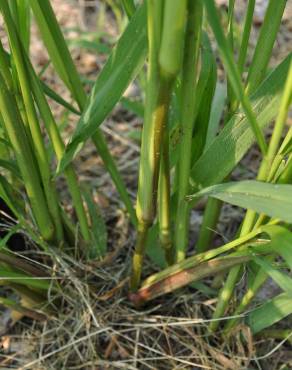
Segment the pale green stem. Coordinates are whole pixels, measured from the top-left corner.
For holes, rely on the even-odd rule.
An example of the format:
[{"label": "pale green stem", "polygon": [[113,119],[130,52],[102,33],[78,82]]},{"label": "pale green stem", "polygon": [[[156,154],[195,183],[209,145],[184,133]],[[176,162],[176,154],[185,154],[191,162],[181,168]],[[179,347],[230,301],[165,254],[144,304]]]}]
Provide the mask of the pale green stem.
[{"label": "pale green stem", "polygon": [[196,244],[196,249],[197,253],[201,253],[209,249],[210,249],[216,227],[220,213],[221,209],[222,203],[221,201],[215,198],[208,198],[207,204],[204,211],[203,221],[201,227],[198,240]]},{"label": "pale green stem", "polygon": [[269,2],[264,19],[257,42],[251,63],[249,69],[247,81],[247,88],[246,90],[248,95],[252,94],[260,83],[262,82],[265,76],[270,59],[275,40],[280,26],[282,17],[285,7],[287,0],[269,0]]},{"label": "pale green stem", "polygon": [[[288,75],[285,85],[281,101],[278,115],[275,124],[272,136],[269,144],[267,156],[262,161],[257,179],[260,181],[265,181],[268,177],[272,162],[276,155],[279,144],[291,102],[292,94],[291,95],[292,87],[292,65],[291,63]],[[232,294],[240,272],[240,267],[238,266],[230,270],[226,283],[222,288],[216,309],[213,317],[218,318],[223,315],[229,300]],[[251,231],[254,226],[256,214],[253,210],[248,210],[242,225],[240,235],[242,236]],[[218,321],[213,321],[210,326],[210,329],[214,331],[218,326]],[[247,299],[245,299],[245,307],[247,304]],[[263,216],[259,220],[264,221]],[[259,227],[259,221],[255,226]],[[239,308],[243,310],[242,304]]]},{"label": "pale green stem", "polygon": [[[292,64],[291,62],[281,101],[278,115],[275,124],[272,136],[269,145],[267,159],[262,161],[259,172],[258,179],[260,181],[266,181],[269,175],[272,164],[272,162],[276,155],[284,128],[292,98]],[[235,311],[235,315],[242,312],[248,306],[255,295],[266,279],[266,274],[260,269],[252,287],[248,291]],[[256,215],[255,212],[248,210],[245,221],[243,225],[242,233],[248,230],[248,228],[252,229]],[[228,331],[238,322],[238,319],[233,319],[227,323],[225,330]],[[259,227],[262,222],[266,219],[265,215],[260,215],[254,228]]]},{"label": "pale green stem", "polygon": [[36,151],[36,158],[41,176],[49,210],[55,226],[57,240],[60,244],[63,240],[63,232],[57,195],[55,185],[51,179],[51,175],[49,161],[37,116],[37,115],[29,86],[29,81],[25,64],[21,51],[21,44],[16,31],[13,20],[11,16],[8,4],[5,2],[1,2],[1,7],[8,33],[11,50],[15,64],[16,70],[24,104],[24,106],[33,141],[34,150]]},{"label": "pale green stem", "polygon": [[[161,153],[169,106],[171,98],[172,85],[179,70],[181,65],[181,58],[186,10],[186,0],[174,0],[171,2],[166,2],[163,9],[163,1],[152,0],[148,0],[147,7],[149,55],[149,64],[147,86],[147,92],[144,127],[142,137],[141,160],[139,176],[137,207],[138,229],[137,241],[133,261],[133,270],[131,280],[131,290],[136,291],[140,283],[142,268],[142,264],[145,248],[148,229],[153,222],[156,214],[158,183]],[[162,10],[164,11],[163,16],[163,26],[161,29],[162,21]]]},{"label": "pale green stem", "polygon": [[132,17],[135,12],[136,8],[135,7],[134,0],[121,0],[122,2],[122,4],[129,19]]},{"label": "pale green stem", "polygon": [[51,240],[54,233],[54,229],[43,192],[41,186],[38,169],[34,165],[35,162],[31,150],[18,109],[16,109],[17,105],[15,100],[7,88],[1,72],[0,74],[0,108],[4,123],[17,160],[23,179],[27,194],[29,198],[33,214],[40,231],[40,232],[44,239]]},{"label": "pale green stem", "polygon": [[171,229],[170,204],[171,195],[170,192],[170,177],[169,154],[169,137],[168,130],[165,131],[164,138],[163,147],[161,159],[160,163],[159,184],[158,198],[159,206],[159,210],[158,214],[159,218],[159,229],[160,241],[161,245],[164,250],[165,254],[165,258],[168,264],[173,264],[172,234]]},{"label": "pale green stem", "polygon": [[247,52],[249,41],[251,29],[252,27],[254,10],[255,6],[255,0],[249,0],[244,23],[243,31],[240,48],[238,60],[238,66],[240,74],[242,75],[244,68],[244,67],[246,60]]},{"label": "pale green stem", "polygon": [[188,243],[188,237],[190,209],[189,203],[184,199],[189,192],[189,180],[191,164],[192,144],[194,121],[195,116],[197,76],[198,61],[201,36],[203,12],[201,1],[191,1],[188,2],[188,12],[185,41],[184,50],[183,66],[182,89],[182,102],[181,133],[182,131],[180,146],[180,150],[178,166],[178,199],[176,215],[175,239],[176,261],[178,262],[184,259]]}]

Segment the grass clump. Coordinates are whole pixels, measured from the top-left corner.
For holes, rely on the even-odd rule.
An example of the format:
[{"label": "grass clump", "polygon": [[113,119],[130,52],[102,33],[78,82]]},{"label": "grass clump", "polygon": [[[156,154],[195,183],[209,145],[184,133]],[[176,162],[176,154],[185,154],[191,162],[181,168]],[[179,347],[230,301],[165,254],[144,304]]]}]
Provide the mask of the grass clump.
[{"label": "grass clump", "polygon": [[[49,316],[59,305],[60,297],[65,291],[64,284],[54,281],[51,268],[60,255],[78,265],[98,266],[101,260],[106,261],[109,255],[105,222],[88,186],[80,185],[73,161],[87,140],[91,139],[113,182],[137,235],[132,260],[132,271],[128,275],[130,283],[130,301],[138,306],[185,286],[195,286],[204,291],[215,291],[217,302],[213,317],[207,330],[208,334],[217,331],[225,314],[233,315],[232,319],[222,322],[224,334],[232,332],[267,279],[271,277],[283,292],[246,314],[244,321],[255,335],[292,313],[290,291],[291,279],[287,271],[292,269],[292,204],[291,128],[286,127],[292,99],[292,70],[291,53],[273,69],[268,69],[286,2],[270,0],[250,63],[247,58],[255,1],[249,0],[240,41],[236,42],[235,31],[234,1],[229,1],[226,28],[213,0],[146,0],[139,6],[133,1],[122,1],[121,7],[115,7],[116,12],[125,12],[128,22],[88,95],[73,61],[49,0],[3,1],[0,5],[9,45],[7,49],[0,42],[0,80],[1,166],[5,175],[0,175],[0,196],[12,213],[13,233],[22,229],[34,243],[36,249],[51,256],[47,264],[48,274],[13,253],[4,237],[0,250],[0,275],[7,286],[23,298],[21,304],[2,296],[0,303],[23,315],[39,319]],[[134,206],[103,135],[100,126],[121,99],[129,107],[137,107],[134,102],[122,99],[124,92],[136,77],[145,96],[137,198]],[[54,69],[72,96],[72,102],[68,102],[49,88],[35,71],[29,52],[30,32],[30,14],[34,17]],[[232,241],[218,247],[212,242],[223,202],[247,209],[246,213]],[[231,181],[233,172],[253,144],[257,145],[261,161],[255,180]],[[79,119],[67,146],[63,141],[60,128],[48,102],[49,97]],[[190,245],[190,221],[192,213],[202,199],[206,199],[201,227],[194,245]],[[59,196],[56,184],[60,175],[64,175],[76,219],[68,214]],[[159,271],[143,280],[143,267],[147,253]],[[244,274],[248,275],[242,297],[237,297],[236,287]],[[217,75],[218,60],[224,68],[224,82]],[[57,298],[47,303],[48,292],[54,292]],[[210,286],[210,279],[216,277],[217,286]],[[265,129],[270,126],[272,135],[267,137]],[[197,282],[207,278],[202,285]]]}]

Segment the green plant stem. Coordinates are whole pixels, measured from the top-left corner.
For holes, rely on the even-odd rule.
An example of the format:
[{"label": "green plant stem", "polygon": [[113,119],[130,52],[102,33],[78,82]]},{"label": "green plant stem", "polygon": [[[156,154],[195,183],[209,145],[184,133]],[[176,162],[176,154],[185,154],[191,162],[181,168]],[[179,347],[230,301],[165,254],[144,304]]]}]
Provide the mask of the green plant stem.
[{"label": "green plant stem", "polygon": [[185,26],[187,6],[187,0],[172,0],[171,2],[167,1],[165,2],[163,12],[163,26],[161,40],[161,45],[159,53],[159,58],[160,72],[164,79],[169,80],[174,80],[181,66],[182,59],[183,41]]},{"label": "green plant stem", "polygon": [[[234,312],[233,316],[236,316],[241,314],[246,308],[250,303],[255,296],[258,291],[267,279],[267,275],[263,270],[259,268],[256,276],[250,287],[249,287],[247,291],[244,295],[240,303]],[[238,322],[240,319],[236,317],[234,317],[228,321],[224,328],[224,332],[228,333]]]},{"label": "green plant stem", "polygon": [[154,125],[155,111],[158,97],[159,83],[159,73],[158,56],[160,44],[162,21],[163,1],[161,0],[156,1],[152,0],[148,0],[147,5],[148,40],[149,60],[147,74],[146,99],[142,136],[140,162],[139,173],[139,179],[137,201],[136,211],[138,220],[142,223],[143,219],[146,223],[151,221],[154,217],[155,213],[155,205],[152,200],[153,186],[154,177],[152,174],[152,169],[154,169],[155,154],[154,149]]},{"label": "green plant stem", "polygon": [[[139,173],[138,195],[137,202],[138,235],[133,260],[132,274],[130,284],[131,291],[136,291],[139,287],[141,276],[143,258],[145,250],[145,246],[148,230],[152,224],[156,215],[158,184],[161,153],[162,151],[164,134],[166,126],[169,106],[171,98],[172,85],[180,68],[186,8],[186,1],[177,0],[170,2],[166,2],[164,8],[162,0],[148,0],[147,7],[148,36],[149,56],[149,64],[147,80],[147,84],[145,116],[144,126],[142,136],[141,159]],[[162,24],[162,10],[163,12],[163,27]]]},{"label": "green plant stem", "polygon": [[168,129],[164,134],[162,154],[160,163],[159,184],[158,192],[159,212],[158,211],[159,219],[159,229],[160,241],[161,245],[164,250],[166,260],[169,265],[173,263],[172,236],[171,228],[170,205],[170,176],[169,153],[169,140]]},{"label": "green plant stem", "polygon": [[269,182],[290,183],[291,167],[292,155],[290,154],[289,154],[288,159],[285,160],[285,167],[279,175],[278,171],[279,167],[280,167],[284,160],[285,156],[289,153],[291,152],[292,140],[292,127],[290,127],[282,143],[278,153],[275,157],[269,174],[268,179]]},{"label": "green plant stem", "polygon": [[[152,133],[153,139],[153,152],[148,149],[150,155],[151,151],[154,155],[149,159],[152,163],[151,179],[152,186],[150,187],[148,183],[143,182],[142,188],[144,192],[149,194],[147,199],[150,199],[150,203],[146,205],[146,208],[140,208],[139,197],[137,201],[138,235],[133,260],[133,270],[131,280],[131,290],[134,291],[138,289],[141,277],[142,263],[145,250],[145,245],[149,228],[152,224],[156,213],[156,209],[158,188],[159,172],[163,138],[166,125],[171,93],[171,81],[166,81],[161,78],[157,100],[157,104],[156,108],[153,112],[152,121],[153,119],[153,129]],[[140,185],[140,177],[139,179],[139,187]]]},{"label": "green plant stem", "polygon": [[[229,0],[228,9],[228,30],[227,39],[229,43],[230,50],[233,52],[234,48],[233,27],[233,23],[234,11],[235,0]],[[228,78],[227,79],[227,92],[229,110],[228,113],[229,118],[236,109],[237,104],[236,97],[234,93],[230,82]]]},{"label": "green plant stem", "polygon": [[219,323],[218,319],[224,315],[226,308],[227,305],[231,298],[234,288],[235,285],[238,279],[239,274],[243,266],[239,265],[234,267],[229,271],[229,272],[226,280],[223,287],[220,291],[219,295],[218,300],[214,314],[212,316],[212,320],[209,326],[209,330],[212,332],[216,330],[219,324]]},{"label": "green plant stem", "polygon": [[[290,66],[281,101],[278,114],[270,141],[268,149],[267,156],[262,160],[258,174],[257,180],[262,181],[266,181],[269,175],[271,167],[276,155],[284,128],[289,109],[291,103],[292,95],[291,93],[292,89],[292,63]],[[243,232],[250,229],[253,225],[256,217],[256,213],[252,210],[248,210],[245,217],[242,228],[243,228]]]},{"label": "green plant stem", "polygon": [[[217,67],[215,57],[213,54],[208,38],[203,32],[202,43],[201,68],[197,88],[197,97],[201,95],[200,99],[196,99],[196,106],[200,107],[198,112],[196,112],[196,118],[194,134],[192,142],[192,165],[201,156],[207,144],[208,132],[212,125],[211,118],[212,103],[216,87],[217,75]],[[218,220],[220,208],[220,201],[210,197],[207,201],[207,205],[204,212],[203,221],[198,235],[199,244],[196,244],[196,250],[205,250],[210,247],[216,224]],[[221,117],[217,118],[217,123],[219,123]],[[202,105],[201,102],[205,102]]]},{"label": "green plant stem", "polygon": [[[290,66],[282,97],[277,118],[269,145],[267,159],[262,161],[258,176],[258,180],[265,181],[267,180],[272,164],[272,162],[275,158],[277,152],[288,114],[292,99],[292,62]],[[235,315],[242,313],[244,310],[250,303],[259,289],[266,280],[267,277],[263,270],[259,269],[259,270],[251,288],[247,292],[242,299],[234,314]],[[256,213],[252,211],[248,210],[243,224],[242,233],[252,228],[255,221]],[[225,331],[228,331],[237,324],[239,318],[234,318],[226,323]],[[254,227],[254,229],[262,224],[266,218],[265,215],[260,215]]]},{"label": "green plant stem", "polygon": [[249,0],[248,3],[245,19],[244,24],[243,31],[240,48],[239,53],[238,62],[238,66],[241,76],[243,72],[246,59],[248,46],[253,19],[254,10],[255,6],[255,0]]},{"label": "green plant stem", "polygon": [[24,104],[24,106],[30,130],[32,136],[35,153],[36,158],[41,176],[49,210],[55,227],[57,241],[60,243],[63,241],[63,232],[58,201],[55,185],[52,181],[48,156],[46,150],[43,139],[34,104],[29,86],[29,80],[25,66],[25,63],[21,51],[21,46],[8,5],[5,1],[1,3],[1,9],[4,17],[5,23],[8,33],[11,50],[13,57]]},{"label": "green plant stem", "polygon": [[258,39],[251,63],[249,69],[247,81],[247,86],[246,90],[248,95],[252,94],[260,83],[261,83],[265,76],[275,40],[280,26],[282,17],[285,7],[287,0],[277,0],[279,1],[270,0],[266,11],[265,16]]},{"label": "green plant stem", "polygon": [[147,73],[146,98],[142,136],[140,160],[138,189],[136,211],[138,221],[137,232],[137,239],[132,264],[132,273],[130,285],[131,290],[134,291],[138,289],[141,277],[142,264],[145,246],[148,230],[155,216],[155,209],[156,205],[153,201],[153,197],[155,179],[155,164],[158,165],[155,154],[154,148],[155,134],[154,136],[155,118],[155,111],[158,98],[159,82],[159,74],[158,55],[159,51],[162,25],[163,0],[147,0],[147,24],[149,57],[149,61]]},{"label": "green plant stem", "polygon": [[[276,3],[272,0],[270,0],[268,8],[258,41],[249,72],[247,88],[246,90],[249,95],[253,92],[264,78],[277,32],[280,24],[286,1],[284,0]],[[225,284],[220,293],[219,300],[217,307],[221,305],[221,308],[216,309],[214,317],[221,317],[224,313],[227,304],[235,285],[237,278],[236,274],[239,274],[240,270],[237,266],[237,270],[233,269],[229,272],[230,276],[227,283]],[[242,226],[241,235],[253,228],[255,215],[250,211],[248,211]],[[214,332],[218,326],[219,322],[215,320],[210,327]],[[269,155],[265,156],[267,150],[263,150],[263,162],[268,162]]]},{"label": "green plant stem", "polygon": [[[44,195],[41,187],[41,183],[38,170],[35,166],[35,162],[33,156],[23,125],[20,114],[16,108],[17,106],[15,99],[8,89],[2,76],[2,70],[0,76],[0,109],[10,141],[14,149],[19,168],[21,172],[25,186],[30,202],[35,219],[41,234],[45,240],[51,240],[54,233],[54,227],[52,223]],[[1,58],[0,63],[3,62]]]},{"label": "green plant stem", "polygon": [[133,0],[122,0],[122,4],[129,19],[132,17],[135,12],[136,8]]},{"label": "green plant stem", "polygon": [[[58,159],[61,159],[65,150],[65,146],[62,140],[61,136],[54,118],[48,103],[44,95],[38,78],[35,73],[31,64],[27,58],[25,58],[30,77],[30,81],[35,100],[46,127],[48,133],[55,152]],[[87,221],[86,213],[83,205],[82,198],[76,174],[73,165],[70,163],[64,172],[67,182],[79,223],[82,236],[85,242],[89,242],[91,237]]]},{"label": "green plant stem", "polygon": [[176,215],[177,221],[175,231],[175,239],[176,259],[177,263],[185,258],[185,252],[187,248],[188,240],[189,221],[190,209],[189,205],[185,198],[189,191],[189,180],[191,163],[192,143],[193,132],[195,113],[195,106],[199,49],[201,36],[203,12],[202,3],[199,1],[189,1],[184,51],[183,64],[182,91],[182,103],[181,130],[182,134],[181,138],[179,159],[178,166],[178,201]]},{"label": "green plant stem", "polygon": [[[278,115],[275,124],[272,136],[269,144],[267,156],[263,160],[260,167],[257,179],[260,181],[267,181],[274,157],[275,158],[286,120],[291,102],[292,94],[291,95],[292,87],[292,65],[290,65],[289,71],[281,101]],[[240,272],[240,265],[231,269],[227,278],[226,282],[222,288],[216,309],[213,318],[218,318],[223,315],[229,300],[232,294]],[[253,210],[248,210],[244,219],[241,230],[240,235],[243,236],[252,230],[254,226],[256,214]],[[245,296],[238,309],[242,312],[244,309],[250,302],[260,285],[257,280],[251,292]],[[210,330],[213,331],[218,327],[218,321],[215,321],[210,324]],[[227,329],[232,327],[238,322],[234,319]],[[257,222],[256,227],[260,226],[260,222]],[[264,218],[260,218],[261,221],[264,221]],[[258,281],[261,281],[260,276]]]},{"label": "green plant stem", "polygon": [[265,156],[267,151],[267,147],[265,139],[262,131],[260,128],[246,93],[244,91],[239,72],[234,60],[229,44],[226,39],[221,26],[214,0],[211,0],[204,2],[204,4],[207,11],[209,22],[215,36],[219,49],[221,53],[222,60],[227,71],[228,78],[236,97],[241,104],[243,110],[245,114],[248,119],[255,136],[258,144],[263,156]]},{"label": "green plant stem", "polygon": [[196,244],[196,249],[197,253],[201,253],[207,251],[205,250],[210,249],[211,244],[214,234],[220,213],[222,205],[222,201],[215,198],[208,198],[206,207],[204,211],[203,220],[200,231],[198,240]]},{"label": "green plant stem", "polygon": [[21,41],[24,46],[26,51],[28,52],[29,51],[30,41],[30,26],[31,24],[30,9],[28,0],[17,0],[13,1],[10,1],[9,4],[13,18],[14,21],[17,28],[17,31],[20,37]]}]

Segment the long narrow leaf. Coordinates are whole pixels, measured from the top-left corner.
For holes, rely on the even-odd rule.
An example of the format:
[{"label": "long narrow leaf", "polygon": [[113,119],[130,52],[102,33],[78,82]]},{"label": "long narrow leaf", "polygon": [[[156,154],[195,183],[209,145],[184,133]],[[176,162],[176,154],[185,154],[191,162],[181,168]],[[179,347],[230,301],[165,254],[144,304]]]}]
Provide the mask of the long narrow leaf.
[{"label": "long narrow leaf", "polygon": [[[193,166],[190,179],[192,186],[196,189],[209,186],[222,181],[232,170],[241,159],[254,142],[254,136],[247,119],[241,111],[237,111],[226,125],[219,135],[214,139],[203,154]],[[251,97],[251,103],[261,128],[265,128],[277,115],[280,100],[292,57],[290,53],[270,74]]]},{"label": "long narrow leaf", "polygon": [[275,268],[274,268],[272,264],[263,258],[254,257],[253,259],[277,284],[282,289],[292,297],[292,278]]},{"label": "long narrow leaf", "polygon": [[189,199],[198,198],[204,196],[210,196],[219,199],[228,203],[248,209],[251,209],[257,212],[266,214],[272,217],[278,218],[284,221],[292,223],[292,185],[283,184],[279,185],[250,180],[245,180],[247,181],[233,182],[220,184],[209,187],[189,197]]},{"label": "long narrow leaf", "polygon": [[81,148],[87,139],[89,139],[96,131],[98,127],[104,120],[119,100],[125,90],[140,70],[145,60],[147,47],[146,22],[146,10],[143,4],[132,18],[130,22],[110,56],[107,62],[99,76],[92,91],[88,106],[79,121],[72,138],[67,147],[65,154],[58,167],[58,172],[61,172],[72,160]]},{"label": "long narrow leaf", "polygon": [[251,329],[254,335],[255,334],[281,320],[291,314],[292,314],[292,296],[286,293],[282,293],[264,304],[264,305],[253,311],[249,313],[247,318],[247,322]]},{"label": "long narrow leaf", "polygon": [[244,111],[248,119],[260,148],[263,154],[265,154],[267,149],[266,142],[256,116],[253,110],[249,100],[244,90],[243,85],[241,81],[240,74],[232,54],[232,50],[227,40],[224,35],[223,28],[222,28],[214,1],[215,0],[211,0],[204,2],[207,11],[208,17],[209,22],[215,36],[221,55],[224,66],[227,72],[228,80],[236,97],[241,104]]}]

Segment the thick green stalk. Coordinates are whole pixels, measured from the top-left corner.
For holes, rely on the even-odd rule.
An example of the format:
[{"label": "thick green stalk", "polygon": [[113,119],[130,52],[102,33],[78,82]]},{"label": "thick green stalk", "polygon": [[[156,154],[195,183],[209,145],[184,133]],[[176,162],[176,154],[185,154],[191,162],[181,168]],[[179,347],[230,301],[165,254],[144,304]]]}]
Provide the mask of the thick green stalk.
[{"label": "thick green stalk", "polygon": [[[54,66],[57,72],[68,88],[71,92],[79,107],[82,113],[87,103],[87,97],[83,87],[78,73],[72,59],[66,43],[59,26],[51,6],[49,0],[29,0],[45,44]],[[119,192],[121,197],[124,202],[131,217],[131,221],[136,225],[136,220],[133,216],[134,212],[132,204],[123,181],[108,148],[102,132],[99,128],[92,137],[94,145],[95,145],[111,177]],[[112,159],[109,161],[109,156]]]},{"label": "thick green stalk", "polygon": [[164,6],[162,35],[161,40],[161,47],[159,53],[159,58],[160,72],[163,79],[170,80],[175,78],[180,69],[182,58],[182,41],[184,36],[187,5],[187,0],[174,0],[170,1],[166,1]]},{"label": "thick green stalk", "polygon": [[248,46],[253,19],[254,10],[255,6],[255,0],[249,0],[244,23],[243,31],[240,48],[239,53],[238,62],[238,66],[241,76],[243,72],[246,59]]},{"label": "thick green stalk", "polygon": [[9,139],[14,149],[14,151],[23,179],[26,191],[29,198],[33,214],[41,234],[45,240],[52,240],[54,232],[54,227],[52,223],[45,198],[41,186],[41,181],[39,175],[38,169],[35,167],[33,155],[24,128],[14,97],[8,89],[1,72],[0,75],[0,109]]},{"label": "thick green stalk", "polygon": [[[148,39],[149,58],[147,76],[146,97],[144,123],[143,127],[141,148],[139,174],[139,178],[137,202],[136,212],[139,221],[149,222],[154,218],[155,210],[155,205],[153,204],[152,197],[153,182],[152,169],[154,166],[153,162],[155,158],[154,145],[154,115],[156,106],[159,87],[159,74],[158,57],[160,42],[162,16],[163,4],[163,0],[153,1],[155,0],[148,0],[147,5]],[[145,191],[146,185],[149,190]]]},{"label": "thick green stalk", "polygon": [[145,209],[141,208],[139,202],[139,197],[137,201],[138,234],[133,261],[131,284],[131,290],[134,291],[138,288],[140,281],[146,242],[148,231],[154,220],[156,212],[157,197],[158,189],[159,172],[163,138],[166,125],[171,94],[171,82],[161,79],[158,93],[156,109],[154,110],[152,118],[153,122],[153,130],[152,135],[153,139],[153,149],[148,151],[153,153],[153,156],[148,160],[152,162],[151,181],[152,187],[148,186],[151,185],[143,180],[143,184],[141,186],[141,177],[139,177],[140,192],[142,188],[147,195],[150,202]]},{"label": "thick green stalk", "polygon": [[[157,196],[160,161],[163,139],[171,96],[172,84],[180,68],[184,26],[185,26],[186,1],[177,0],[170,2],[166,2],[163,9],[163,1],[152,0],[148,0],[147,7],[149,55],[149,65],[147,81],[147,91],[145,117],[144,127],[142,136],[141,159],[139,174],[138,195],[137,204],[138,234],[133,261],[131,284],[131,290],[136,291],[140,283],[145,246],[148,230],[154,220],[156,213]],[[162,8],[163,12],[163,28],[162,25]]]},{"label": "thick green stalk", "polygon": [[49,210],[51,214],[55,227],[57,240],[59,243],[63,241],[63,232],[58,201],[56,190],[53,182],[51,176],[49,161],[37,116],[29,85],[29,80],[25,66],[25,63],[21,51],[21,45],[7,2],[3,1],[1,4],[1,8],[8,34],[11,51],[13,58],[22,95],[26,114],[30,130],[32,136],[35,154],[42,180]]},{"label": "thick green stalk", "polygon": [[139,285],[145,246],[148,230],[155,216],[155,211],[156,205],[153,201],[154,182],[155,182],[154,174],[155,166],[154,136],[155,112],[158,97],[159,83],[159,73],[158,56],[160,43],[162,24],[163,0],[147,0],[147,22],[149,61],[147,75],[146,100],[142,138],[140,160],[138,189],[136,211],[138,221],[136,245],[132,263],[132,274],[130,286],[133,291],[137,289]]},{"label": "thick green stalk", "polygon": [[136,211],[138,221],[136,245],[132,263],[132,273],[130,285],[132,291],[138,290],[141,274],[145,245],[147,238],[148,230],[155,216],[155,209],[156,205],[153,201],[154,177],[154,162],[155,158],[154,145],[154,115],[158,97],[159,83],[159,73],[158,56],[160,43],[162,24],[163,0],[147,0],[147,25],[149,58],[147,76],[146,99],[142,137],[140,160],[138,189]]},{"label": "thick green stalk", "polygon": [[193,130],[194,124],[197,77],[197,73],[202,26],[203,10],[201,1],[194,1],[190,0],[188,3],[188,12],[184,50],[182,88],[182,100],[181,135],[180,152],[178,166],[179,175],[178,176],[178,201],[176,215],[177,221],[175,231],[175,238],[176,260],[179,262],[185,258],[185,252],[187,248],[188,240],[189,220],[190,210],[189,203],[184,199],[189,191],[189,180],[191,163],[192,145]]},{"label": "thick green stalk", "polygon": [[266,12],[264,20],[257,42],[249,70],[247,81],[247,91],[248,95],[254,92],[258,85],[261,83],[265,76],[267,70],[268,64],[270,60],[273,47],[281,22],[282,17],[285,7],[287,0],[270,0]]}]

